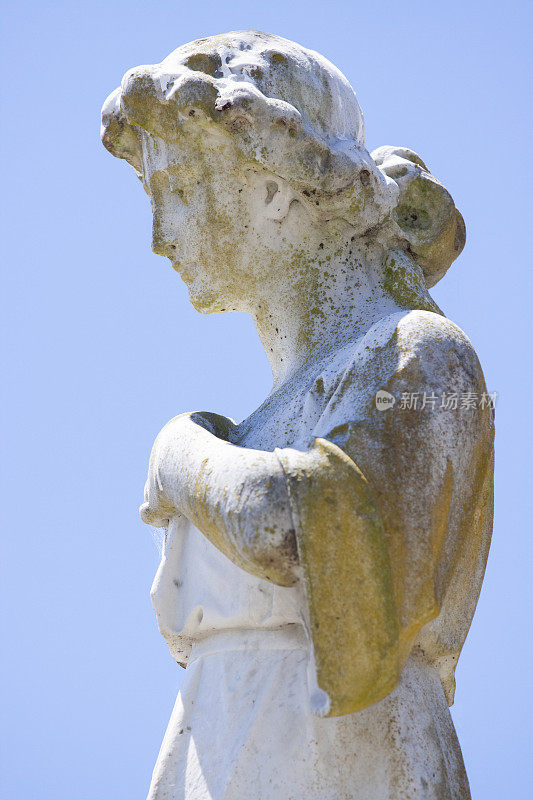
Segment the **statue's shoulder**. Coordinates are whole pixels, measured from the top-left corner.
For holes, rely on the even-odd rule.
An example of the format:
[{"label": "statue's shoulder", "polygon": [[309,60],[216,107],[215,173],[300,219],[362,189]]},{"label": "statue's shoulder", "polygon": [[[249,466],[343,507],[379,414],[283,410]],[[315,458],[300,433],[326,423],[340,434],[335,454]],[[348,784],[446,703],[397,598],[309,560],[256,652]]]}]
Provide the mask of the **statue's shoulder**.
[{"label": "statue's shoulder", "polygon": [[442,315],[429,311],[416,310],[396,313],[382,318],[354,345],[317,428],[319,435],[329,439],[342,448],[371,474],[372,469],[361,454],[362,441],[372,442],[369,452],[392,441],[403,442],[399,450],[406,449],[405,436],[408,435],[410,448],[441,446],[444,429],[450,446],[446,452],[455,449],[459,437],[476,441],[488,431],[485,441],[490,445],[493,419],[482,370],[472,344],[460,327]]},{"label": "statue's shoulder", "polygon": [[391,315],[391,319],[396,319],[395,333],[399,342],[404,346],[411,346],[419,349],[423,347],[431,347],[438,352],[447,351],[451,348],[458,348],[474,352],[473,347],[466,333],[456,324],[444,315],[426,310],[412,310],[401,314]]},{"label": "statue's shoulder", "polygon": [[[482,371],[475,351],[467,335],[452,321],[440,314],[423,310],[406,310],[384,317],[378,321],[356,342],[344,350],[337,364],[327,404],[321,419],[320,429],[328,429],[351,422],[371,419],[381,424],[382,411],[400,404],[406,396],[413,397],[413,407],[420,409],[423,396],[436,398],[435,403],[440,405],[443,397],[454,393],[460,398],[466,393],[476,393],[481,397],[486,390]],[[404,420],[403,416],[395,414],[394,419],[400,426]]]},{"label": "statue's shoulder", "polygon": [[460,327],[443,315],[427,310],[405,310],[388,315],[376,322],[372,326],[357,344],[357,348],[380,350],[384,347],[392,348],[396,347],[402,350],[415,350],[430,349],[437,352],[447,351],[454,347],[474,352],[473,347],[468,337]]},{"label": "statue's shoulder", "polygon": [[443,315],[427,310],[411,310],[386,316],[373,325],[356,346],[356,353],[351,353],[351,358],[364,363],[363,372],[385,381],[400,376],[407,379],[409,375],[430,382],[448,379],[458,372],[470,377],[473,383],[477,385],[484,380],[476,353],[468,337],[460,327]]}]

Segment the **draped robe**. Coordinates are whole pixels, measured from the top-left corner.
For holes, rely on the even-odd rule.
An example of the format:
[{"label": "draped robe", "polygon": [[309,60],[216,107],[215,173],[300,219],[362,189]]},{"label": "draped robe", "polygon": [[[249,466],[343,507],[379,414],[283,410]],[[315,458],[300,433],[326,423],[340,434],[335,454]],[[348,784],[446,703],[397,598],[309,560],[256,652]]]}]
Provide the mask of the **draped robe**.
[{"label": "draped robe", "polygon": [[[334,353],[292,397],[271,398],[235,431],[234,440],[242,446],[275,451],[285,476],[300,560],[300,579],[295,587],[278,587],[239,569],[185,521],[175,522],[152,593],[159,624],[176,660],[184,666],[192,659],[192,678],[184,684],[162,747],[149,797],[194,800],[257,797],[374,800],[419,797],[435,800],[469,797],[467,781],[446,704],[453,702],[455,667],[475,609],[489,547],[492,516],[493,418],[479,362],[467,337],[450,321],[431,312],[413,311],[386,317],[355,343]],[[291,748],[305,729],[296,752],[313,750],[313,759],[287,767],[287,748],[277,748],[273,731],[292,729]],[[415,710],[423,720],[422,703],[428,704],[424,724],[401,722],[393,744],[376,733]],[[377,781],[372,758],[348,757],[348,751],[374,741],[375,758],[386,775]],[[210,692],[216,705],[217,687],[233,670],[243,678],[222,696],[222,709],[209,704]],[[258,673],[274,700],[253,707]],[[215,727],[229,730],[227,744],[218,742],[217,768],[210,763],[209,741],[217,751]],[[379,390],[393,396],[395,404],[382,411],[374,400]],[[335,779],[330,770],[331,747],[340,760]],[[267,789],[275,775],[285,788]],[[241,691],[248,700],[245,712],[237,697]],[[201,707],[212,723],[197,716]],[[431,749],[422,759],[419,749]]]}]

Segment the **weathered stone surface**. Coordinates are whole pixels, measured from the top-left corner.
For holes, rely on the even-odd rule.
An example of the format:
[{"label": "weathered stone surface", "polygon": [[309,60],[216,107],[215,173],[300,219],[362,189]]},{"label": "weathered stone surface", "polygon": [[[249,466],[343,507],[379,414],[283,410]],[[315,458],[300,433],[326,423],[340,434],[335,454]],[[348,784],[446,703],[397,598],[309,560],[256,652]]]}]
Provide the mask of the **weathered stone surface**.
[{"label": "weathered stone surface", "polygon": [[241,424],[209,412],[179,415],[164,427],[153,446],[141,515],[146,522],[166,529],[162,560],[151,591],[159,626],[176,661],[188,668],[151,781],[150,800],[276,798],[327,800],[448,800],[469,798],[468,784],[447,704],[453,701],[454,671],[479,595],[490,540],[492,513],[493,414],[478,361],[467,336],[441,313],[428,292],[463,249],[466,229],[450,195],[413,150],[389,146],[367,153],[362,113],[347,79],[322,56],[281,38],[255,32],[236,32],[184,44],[160,64],[131,69],[104,105],[102,134],[105,147],[134,167],[153,203],[153,250],[168,257],[189,288],[191,302],[200,312],[246,311],[252,314],[273,371],[274,387],[262,405]]}]

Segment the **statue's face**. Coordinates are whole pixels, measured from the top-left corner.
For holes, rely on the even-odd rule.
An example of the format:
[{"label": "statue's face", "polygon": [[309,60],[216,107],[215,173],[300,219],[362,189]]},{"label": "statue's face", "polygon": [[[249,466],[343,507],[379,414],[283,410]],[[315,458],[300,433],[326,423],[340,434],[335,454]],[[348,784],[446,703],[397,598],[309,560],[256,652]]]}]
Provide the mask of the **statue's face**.
[{"label": "statue's face", "polygon": [[229,137],[215,131],[211,133],[201,129],[185,138],[179,149],[154,138],[146,139],[143,146],[144,180],[152,200],[153,218],[153,251],[171,259],[173,266],[188,286],[191,301],[197,310],[207,313],[226,310],[250,311],[269,279],[275,279],[275,268],[285,260],[284,250],[294,248],[289,236],[282,234],[279,219],[286,214],[293,195],[287,185],[252,164],[246,165]]}]

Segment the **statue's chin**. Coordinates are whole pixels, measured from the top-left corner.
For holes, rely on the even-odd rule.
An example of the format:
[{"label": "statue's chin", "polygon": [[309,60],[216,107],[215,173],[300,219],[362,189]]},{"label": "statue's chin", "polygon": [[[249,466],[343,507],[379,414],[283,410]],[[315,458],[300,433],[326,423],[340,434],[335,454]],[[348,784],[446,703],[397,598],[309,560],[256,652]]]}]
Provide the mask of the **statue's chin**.
[{"label": "statue's chin", "polygon": [[180,267],[179,272],[181,277],[188,289],[190,302],[197,311],[204,314],[217,313],[228,311],[248,311],[247,305],[234,289],[222,280],[216,281],[217,275],[207,274],[196,265],[194,270],[187,265],[187,268]]},{"label": "statue's chin", "polygon": [[188,284],[189,294],[189,300],[196,311],[205,314],[215,313],[230,310],[227,306],[220,294],[213,291],[213,287],[207,287],[198,281],[194,281]]}]

